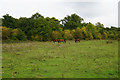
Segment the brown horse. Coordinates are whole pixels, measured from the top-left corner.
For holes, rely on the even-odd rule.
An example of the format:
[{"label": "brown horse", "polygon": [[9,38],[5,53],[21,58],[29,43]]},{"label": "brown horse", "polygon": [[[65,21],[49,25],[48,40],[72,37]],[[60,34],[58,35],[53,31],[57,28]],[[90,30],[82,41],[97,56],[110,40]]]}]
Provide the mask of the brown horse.
[{"label": "brown horse", "polygon": [[75,39],[75,42],[79,41],[80,43],[80,39]]},{"label": "brown horse", "polygon": [[53,43],[58,42],[58,43],[62,42],[66,43],[66,40],[62,39],[55,39],[51,41],[55,42]]},{"label": "brown horse", "polygon": [[58,43],[62,42],[66,43],[66,40],[64,39],[60,39],[59,38]]},{"label": "brown horse", "polygon": [[51,41],[55,42],[53,43],[60,41],[57,39],[55,39]]}]

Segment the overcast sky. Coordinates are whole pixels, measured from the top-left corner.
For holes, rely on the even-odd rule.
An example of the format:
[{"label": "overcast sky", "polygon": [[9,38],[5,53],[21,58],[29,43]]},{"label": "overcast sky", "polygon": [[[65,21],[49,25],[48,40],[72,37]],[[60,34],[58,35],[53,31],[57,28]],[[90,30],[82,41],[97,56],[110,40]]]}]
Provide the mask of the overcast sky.
[{"label": "overcast sky", "polygon": [[118,3],[120,0],[0,0],[0,19],[3,15],[8,14],[16,18],[25,17],[30,17],[37,12],[46,17],[55,17],[60,20],[61,19],[63,19],[66,15],[70,15],[74,13],[75,13],[81,17],[84,18],[84,22],[90,22],[94,24],[98,22],[100,22],[106,26],[107,27],[114,26],[118,26]]}]

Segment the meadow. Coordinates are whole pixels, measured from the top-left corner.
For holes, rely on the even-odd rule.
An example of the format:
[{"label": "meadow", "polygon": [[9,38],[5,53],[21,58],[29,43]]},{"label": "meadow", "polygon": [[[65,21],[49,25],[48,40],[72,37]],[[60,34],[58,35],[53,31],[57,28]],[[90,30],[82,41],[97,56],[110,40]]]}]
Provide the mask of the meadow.
[{"label": "meadow", "polygon": [[61,44],[50,42],[42,42],[32,41],[13,43],[3,43],[2,46],[2,77],[5,78],[118,78],[118,41],[114,40],[113,39],[112,43],[106,43],[106,40],[92,40],[84,41],[86,40],[81,40],[80,44],[79,42],[75,43],[74,41],[68,41],[65,43],[59,43]]}]

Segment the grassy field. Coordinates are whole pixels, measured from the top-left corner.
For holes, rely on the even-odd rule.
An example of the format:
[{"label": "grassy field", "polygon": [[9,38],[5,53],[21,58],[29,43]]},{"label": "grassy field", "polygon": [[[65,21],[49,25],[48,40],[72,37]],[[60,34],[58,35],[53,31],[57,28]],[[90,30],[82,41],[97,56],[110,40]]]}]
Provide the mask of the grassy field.
[{"label": "grassy field", "polygon": [[118,76],[118,43],[117,41],[113,41],[113,43],[109,43],[107,44],[105,40],[100,40],[84,41],[83,39],[83,41],[76,43],[73,41],[67,41],[67,43],[62,43],[58,44],[58,43],[53,44],[53,42],[30,42],[10,43],[4,43],[2,46],[2,70],[3,68],[2,77],[5,78],[117,78]]}]

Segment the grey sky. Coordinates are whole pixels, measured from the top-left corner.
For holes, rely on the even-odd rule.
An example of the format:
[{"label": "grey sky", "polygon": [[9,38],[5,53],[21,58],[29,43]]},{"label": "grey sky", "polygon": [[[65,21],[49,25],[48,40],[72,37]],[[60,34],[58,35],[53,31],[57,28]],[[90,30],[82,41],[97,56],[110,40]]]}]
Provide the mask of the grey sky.
[{"label": "grey sky", "polygon": [[119,15],[118,16],[118,25],[120,28],[120,0],[119,2],[118,9],[119,7],[118,12]]},{"label": "grey sky", "polygon": [[67,14],[68,15],[75,13],[79,15],[80,17],[84,18],[84,21],[87,22],[91,22],[95,24],[95,23],[100,22],[104,24],[104,25],[108,27],[113,26],[118,26],[118,1],[120,0],[1,0],[0,3],[0,17],[1,17],[6,14],[10,14],[12,16],[17,18],[22,17],[31,17],[31,15],[37,12],[38,12],[44,16],[47,17],[55,17],[59,19],[59,20],[64,18]]}]

